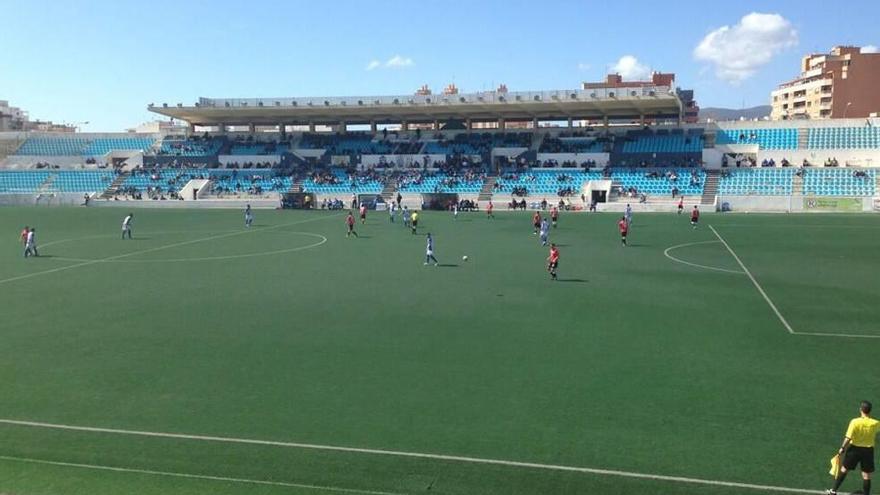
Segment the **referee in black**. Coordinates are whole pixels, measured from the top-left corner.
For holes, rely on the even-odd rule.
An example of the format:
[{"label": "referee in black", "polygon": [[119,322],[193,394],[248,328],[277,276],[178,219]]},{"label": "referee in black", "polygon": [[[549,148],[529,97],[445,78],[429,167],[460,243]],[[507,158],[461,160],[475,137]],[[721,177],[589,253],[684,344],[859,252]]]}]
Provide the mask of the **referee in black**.
[{"label": "referee in black", "polygon": [[839,450],[838,456],[842,456],[840,470],[833,487],[826,492],[829,495],[837,495],[837,491],[843,482],[848,472],[859,466],[862,472],[863,486],[862,495],[870,495],[871,483],[871,474],[875,470],[874,455],[874,447],[877,434],[880,429],[880,421],[870,417],[872,405],[869,401],[862,401],[860,405],[860,416],[851,420],[847,429],[842,446]]}]

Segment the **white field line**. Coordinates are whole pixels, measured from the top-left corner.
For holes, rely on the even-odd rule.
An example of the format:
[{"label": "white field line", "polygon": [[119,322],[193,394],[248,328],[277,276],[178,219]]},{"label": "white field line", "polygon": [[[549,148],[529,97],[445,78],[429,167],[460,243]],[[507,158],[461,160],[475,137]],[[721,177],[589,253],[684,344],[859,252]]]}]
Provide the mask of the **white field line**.
[{"label": "white field line", "polygon": [[791,335],[796,333],[758,282],[741,260],[728,244],[713,227],[712,225],[708,225],[715,235],[723,244],[734,258],[768,304]]},{"label": "white field line", "polygon": [[830,337],[856,338],[875,339],[880,338],[880,335],[862,334],[852,334],[821,332],[800,332],[793,329],[751,273],[728,244],[710,224],[709,227],[724,245],[739,264],[769,305],[776,315],[786,328],[791,335]]},{"label": "white field line", "polygon": [[191,240],[146,249],[83,262],[47,270],[26,274],[5,279],[0,279],[0,284],[22,280],[42,275],[55,273],[89,265],[111,261],[132,256],[203,242],[225,238],[248,233],[276,229],[318,220],[335,217],[341,215],[333,215],[329,216],[324,216],[283,224],[261,228],[249,229]]},{"label": "white field line", "polygon": [[813,336],[830,337],[839,337],[856,338],[860,338],[875,339],[880,338],[880,335],[862,334],[850,334],[838,333],[816,332],[802,332],[796,331],[795,335]]},{"label": "white field line", "polygon": [[[304,246],[268,251],[244,254],[205,257],[185,258],[151,259],[118,260],[104,260],[104,262],[115,263],[167,263],[190,262],[216,261],[259,257],[290,253],[314,248],[324,244],[328,241],[327,237],[322,235],[308,232],[288,232],[291,234],[296,234],[313,237],[321,240]],[[52,257],[52,260],[81,262],[94,261],[90,259],[59,257]]]},{"label": "white field line", "polygon": [[423,459],[464,463],[513,467],[552,471],[559,471],[690,484],[758,490],[768,492],[818,494],[822,491],[788,487],[683,477],[595,468],[559,465],[451,455],[377,449],[266,440],[174,433],[131,430],[58,424],[8,419],[0,419],[0,424],[50,429],[147,437],[176,439],[211,442],[268,446],[284,448],[303,449]]},{"label": "white field line", "polygon": [[671,255],[670,252],[677,249],[690,246],[714,243],[720,242],[716,240],[709,240],[711,241],[706,241],[686,243],[672,246],[664,250],[664,255],[673,261],[694,267],[728,273],[737,274],[744,274],[746,272],[699,264],[680,259]]},{"label": "white field line", "polygon": [[160,471],[90,464],[74,463],[8,456],[0,456],[0,461],[4,461],[75,468],[126,473],[140,474],[169,477],[235,483],[276,486],[291,488],[300,488],[321,491],[362,495],[402,495],[392,492],[378,491],[296,483],[276,481],[259,480],[219,476],[190,474],[186,473]]}]

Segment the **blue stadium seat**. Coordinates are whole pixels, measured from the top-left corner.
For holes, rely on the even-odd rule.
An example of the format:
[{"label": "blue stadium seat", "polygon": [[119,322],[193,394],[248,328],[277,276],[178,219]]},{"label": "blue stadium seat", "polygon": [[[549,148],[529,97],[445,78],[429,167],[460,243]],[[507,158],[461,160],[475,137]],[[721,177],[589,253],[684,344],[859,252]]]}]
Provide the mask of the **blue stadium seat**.
[{"label": "blue stadium seat", "polygon": [[40,185],[46,181],[49,176],[49,172],[45,171],[0,171],[0,193],[32,193],[37,191]]},{"label": "blue stadium seat", "polygon": [[[701,169],[689,168],[681,169],[657,169],[634,171],[612,171],[612,180],[619,182],[624,191],[634,187],[639,193],[650,195],[671,196],[673,188],[677,188],[680,195],[702,195],[705,182],[705,172]],[[678,178],[674,180],[667,176],[667,172],[673,172]],[[652,171],[657,173],[658,177],[648,177],[647,174]],[[692,177],[696,177],[696,182],[692,181]]]},{"label": "blue stadium seat", "polygon": [[88,170],[74,171],[69,170],[55,172],[55,177],[51,187],[61,192],[101,192],[107,189],[113,181],[114,177],[114,173],[110,171],[96,170]]},{"label": "blue stadium seat", "polygon": [[316,182],[313,177],[310,177],[303,182],[303,191],[324,194],[339,194],[339,195],[356,193],[369,194],[379,194],[383,188],[383,183],[373,180],[367,180],[360,178],[355,178],[351,179],[344,169],[335,167],[330,169],[330,175],[335,178],[333,182]]},{"label": "blue stadium seat", "polygon": [[798,130],[795,128],[737,128],[735,129],[719,129],[716,135],[716,144],[758,144],[760,148],[767,149],[797,149],[798,145]]},{"label": "blue stadium seat", "polygon": [[874,196],[876,187],[876,171],[872,169],[861,169],[865,176],[856,178],[854,169],[838,168],[806,168],[803,175],[804,183],[804,194],[823,196]]},{"label": "blue stadium seat", "polygon": [[703,146],[703,135],[665,134],[652,134],[631,136],[624,142],[623,149],[623,153],[697,153],[702,152]]},{"label": "blue stadium seat", "polygon": [[808,148],[813,149],[875,149],[880,148],[880,128],[864,126],[866,127],[830,127],[810,128],[808,132]]},{"label": "blue stadium seat", "polygon": [[724,195],[792,195],[792,181],[795,171],[791,168],[738,168],[724,171],[727,176],[722,176],[719,180],[719,194]]},{"label": "blue stadium seat", "polygon": [[580,196],[584,182],[591,180],[598,180],[602,178],[600,172],[587,172],[579,170],[535,170],[523,172],[507,172],[497,177],[495,193],[509,193],[515,188],[523,188],[527,191],[529,196],[543,196],[558,197],[560,190],[570,188],[575,196]]}]

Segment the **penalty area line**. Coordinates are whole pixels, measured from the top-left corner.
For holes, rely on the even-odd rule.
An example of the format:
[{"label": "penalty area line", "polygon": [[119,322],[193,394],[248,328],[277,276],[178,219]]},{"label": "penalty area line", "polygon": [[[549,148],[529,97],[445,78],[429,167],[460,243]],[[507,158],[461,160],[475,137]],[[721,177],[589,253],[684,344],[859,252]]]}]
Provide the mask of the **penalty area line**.
[{"label": "penalty area line", "polygon": [[286,448],[377,455],[392,457],[422,459],[472,464],[491,465],[551,471],[571,472],[595,475],[709,486],[718,486],[762,491],[767,492],[814,494],[824,493],[821,491],[790,487],[684,477],[596,468],[561,465],[452,455],[365,448],[254,439],[176,433],[143,431],[70,425],[8,419],[0,419],[0,424],[39,428],[85,432],[210,442],[268,446]]},{"label": "penalty area line", "polygon": [[273,226],[243,230],[170,244],[121,254],[99,259],[86,261],[65,266],[21,275],[4,279],[0,279],[0,284],[12,282],[86,266],[107,262],[129,257],[198,243],[241,235],[253,232],[257,232],[277,229],[314,221],[341,216],[340,214],[302,220]]},{"label": "penalty area line", "polygon": [[720,234],[716,230],[712,225],[708,225],[720,242],[724,245],[746,274],[773,311],[791,335],[827,337],[852,338],[875,339],[880,338],[880,335],[864,334],[835,333],[831,332],[803,332],[795,331],[781,313],[777,307],[739,257]]},{"label": "penalty area line", "polygon": [[150,470],[143,469],[90,464],[56,461],[0,455],[0,461],[8,461],[13,462],[74,468],[135,474],[222,482],[274,486],[292,488],[300,488],[321,491],[362,495],[403,495],[391,492],[358,489],[277,481],[248,479],[231,477]]},{"label": "penalty area line", "polygon": [[762,296],[790,334],[796,334],[796,333],[758,282],[739,257],[720,234],[716,231],[712,225],[709,225],[709,227],[718,239],[726,248],[737,262],[744,272],[752,282]]}]

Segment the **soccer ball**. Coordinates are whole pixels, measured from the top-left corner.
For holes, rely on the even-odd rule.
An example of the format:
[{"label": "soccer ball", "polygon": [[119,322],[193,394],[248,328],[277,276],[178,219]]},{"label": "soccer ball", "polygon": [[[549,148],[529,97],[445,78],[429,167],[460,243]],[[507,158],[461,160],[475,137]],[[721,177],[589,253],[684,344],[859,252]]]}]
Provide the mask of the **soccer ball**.
[{"label": "soccer ball", "polygon": [[466,255],[462,256],[462,261],[468,261],[468,257],[469,256]]}]

